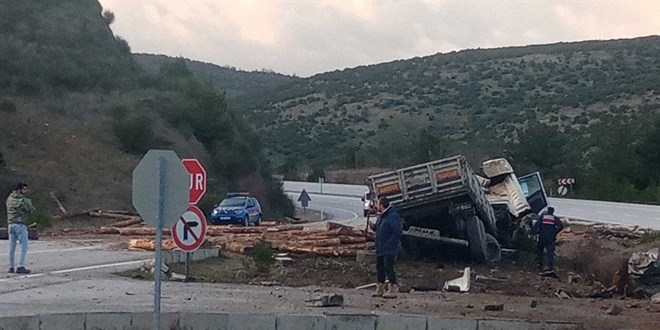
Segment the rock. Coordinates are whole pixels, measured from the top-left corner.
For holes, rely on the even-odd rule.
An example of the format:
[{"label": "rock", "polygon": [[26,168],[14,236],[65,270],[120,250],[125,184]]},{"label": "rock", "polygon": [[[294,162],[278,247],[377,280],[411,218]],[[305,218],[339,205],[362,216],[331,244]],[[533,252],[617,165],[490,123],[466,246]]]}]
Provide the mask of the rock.
[{"label": "rock", "polygon": [[493,305],[488,305],[484,306],[484,310],[487,311],[503,311],[504,307],[504,305],[502,304],[495,304]]},{"label": "rock", "polygon": [[313,306],[318,307],[325,307],[342,306],[344,301],[343,296],[338,294],[323,294],[307,300],[305,302]]},{"label": "rock", "polygon": [[623,310],[617,305],[616,304],[612,304],[611,307],[606,310],[605,313],[609,315],[616,315],[620,314]]},{"label": "rock", "polygon": [[568,276],[568,283],[570,284],[577,283],[582,279],[581,276],[573,273],[569,273]]},{"label": "rock", "polygon": [[399,288],[399,292],[405,293],[409,293],[412,289],[410,286],[406,285],[401,285]]},{"label": "rock", "polygon": [[465,308],[469,309],[473,309],[475,307],[473,305],[469,304],[465,306],[467,307]]},{"label": "rock", "polygon": [[536,308],[538,305],[538,301],[536,300],[531,300],[530,305],[531,308]]},{"label": "rock", "polygon": [[660,303],[660,292],[657,293],[652,296],[651,297],[651,301],[653,301],[655,303]]}]

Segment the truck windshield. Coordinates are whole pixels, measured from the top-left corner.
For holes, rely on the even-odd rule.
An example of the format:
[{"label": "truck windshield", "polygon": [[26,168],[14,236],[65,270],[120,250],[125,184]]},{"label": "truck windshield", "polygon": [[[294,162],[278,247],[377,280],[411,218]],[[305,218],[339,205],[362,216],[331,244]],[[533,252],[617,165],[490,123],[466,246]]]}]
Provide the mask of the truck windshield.
[{"label": "truck windshield", "polygon": [[231,197],[233,198],[228,198],[223,200],[220,204],[221,207],[231,207],[244,206],[246,202],[247,198],[245,197]]}]

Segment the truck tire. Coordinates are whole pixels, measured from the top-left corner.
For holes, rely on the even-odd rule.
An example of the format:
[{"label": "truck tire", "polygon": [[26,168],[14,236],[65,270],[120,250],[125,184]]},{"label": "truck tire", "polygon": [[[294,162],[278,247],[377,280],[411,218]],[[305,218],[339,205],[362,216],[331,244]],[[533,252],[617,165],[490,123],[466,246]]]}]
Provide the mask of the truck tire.
[{"label": "truck tire", "polygon": [[470,251],[475,259],[479,261],[498,262],[501,257],[501,249],[496,239],[491,235],[486,233],[484,227],[483,223],[477,216],[471,216],[466,221],[466,226]]}]

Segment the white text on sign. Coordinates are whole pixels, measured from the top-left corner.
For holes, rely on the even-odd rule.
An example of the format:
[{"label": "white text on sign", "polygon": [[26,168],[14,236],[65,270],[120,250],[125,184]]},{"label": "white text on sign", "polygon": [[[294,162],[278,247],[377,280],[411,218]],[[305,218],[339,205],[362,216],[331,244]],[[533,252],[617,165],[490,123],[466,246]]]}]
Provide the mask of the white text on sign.
[{"label": "white text on sign", "polygon": [[189,189],[192,190],[204,190],[204,175],[200,173],[190,174],[190,185]]}]

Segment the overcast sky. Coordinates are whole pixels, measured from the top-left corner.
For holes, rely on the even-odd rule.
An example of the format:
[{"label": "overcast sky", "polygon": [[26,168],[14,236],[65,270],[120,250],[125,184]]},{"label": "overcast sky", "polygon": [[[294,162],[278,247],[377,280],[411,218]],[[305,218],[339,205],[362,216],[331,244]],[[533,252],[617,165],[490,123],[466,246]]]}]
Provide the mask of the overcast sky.
[{"label": "overcast sky", "polygon": [[179,56],[223,66],[232,66],[249,71],[264,69],[304,77],[328,71],[471,48],[487,48],[585,40],[627,38],[660,34],[660,0],[576,1],[514,1],[510,0],[476,1],[304,1],[234,1],[100,0],[102,7],[115,13],[116,19],[111,27],[115,34],[127,40],[133,52]]}]

